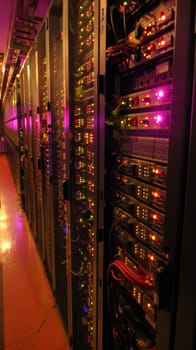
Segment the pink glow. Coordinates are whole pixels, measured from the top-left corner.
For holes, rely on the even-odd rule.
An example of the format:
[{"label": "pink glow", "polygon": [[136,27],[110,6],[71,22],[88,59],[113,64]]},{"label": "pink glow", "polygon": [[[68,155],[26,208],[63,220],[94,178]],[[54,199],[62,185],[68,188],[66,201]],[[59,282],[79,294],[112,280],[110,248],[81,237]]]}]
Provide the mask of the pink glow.
[{"label": "pink glow", "polygon": [[159,90],[156,94],[157,99],[160,100],[164,95],[164,91],[163,90]]},{"label": "pink glow", "polygon": [[155,122],[158,124],[160,124],[162,122],[163,118],[161,115],[156,115],[154,118]]},{"label": "pink glow", "polygon": [[158,93],[158,97],[163,97],[164,95],[163,89],[162,91],[161,89]]}]

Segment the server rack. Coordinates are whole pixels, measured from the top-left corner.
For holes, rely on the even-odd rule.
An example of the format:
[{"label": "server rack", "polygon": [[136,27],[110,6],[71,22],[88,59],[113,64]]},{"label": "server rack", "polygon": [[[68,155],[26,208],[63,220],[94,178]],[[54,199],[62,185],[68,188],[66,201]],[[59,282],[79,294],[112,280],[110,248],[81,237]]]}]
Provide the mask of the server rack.
[{"label": "server rack", "polygon": [[100,106],[101,80],[99,62],[100,46],[99,23],[100,1],[82,1],[69,1],[69,65],[68,69],[69,91],[68,95],[70,119],[70,210],[71,216],[70,220],[71,242],[71,282],[73,333],[72,343],[73,349],[102,349],[102,337],[97,337],[102,326],[102,308],[101,304],[102,282],[102,277],[98,278],[98,258],[101,254],[102,248],[101,244],[103,229],[102,222],[103,212],[103,193],[102,182],[103,172],[99,172],[104,160],[104,153],[100,154],[100,143],[104,140],[101,131],[103,131],[103,118],[100,114]]},{"label": "server rack", "polygon": [[[181,350],[185,348],[190,349],[194,349],[196,345],[195,318],[195,290],[196,288],[194,274],[195,248],[194,222],[195,212],[194,210],[195,206],[195,163],[196,165],[195,158],[196,153],[195,144],[195,123],[196,119],[195,108],[196,95],[195,97],[196,69],[196,51],[195,38],[192,30],[192,39],[194,51],[192,58],[194,63],[193,76],[193,86],[192,93],[188,96],[191,100],[189,143],[189,150],[187,160],[187,177],[186,181],[187,185],[186,190],[186,195],[184,205],[185,210],[184,219],[182,245],[182,251],[180,263],[179,290],[179,294],[177,306],[176,329],[174,347],[175,350]],[[195,21],[195,9],[189,6],[186,10],[188,16],[194,16]],[[182,19],[184,15],[184,10],[181,14]]]},{"label": "server rack", "polygon": [[23,69],[21,73],[21,97],[20,106],[21,114],[19,118],[19,122],[21,127],[20,134],[23,136],[19,135],[20,139],[23,143],[23,149],[24,147],[22,158],[21,166],[23,173],[23,180],[24,194],[23,201],[24,209],[27,215],[29,223],[33,233],[35,234],[36,225],[35,224],[35,203],[34,192],[31,192],[31,189],[35,187],[34,179],[32,158],[33,160],[32,145],[32,122],[31,103],[30,80],[30,69],[29,62],[27,62]]},{"label": "server rack", "polygon": [[[108,11],[108,23],[109,31],[107,49],[108,78],[113,75],[112,82],[108,79],[106,121],[113,145],[107,152],[107,176],[114,179],[108,194],[108,213],[113,212],[113,219],[108,232],[109,238],[106,242],[109,251],[107,288],[112,340],[110,346],[116,349],[174,349],[175,322],[178,291],[178,281],[180,270],[180,258],[184,205],[184,196],[186,189],[186,179],[192,81],[193,69],[193,40],[194,6],[193,2],[185,3],[181,1],[145,1],[141,4],[129,2],[111,2]],[[111,169],[111,159],[108,153],[113,151],[115,164]]]},{"label": "server rack", "polygon": [[30,223],[35,240],[46,270],[52,288],[55,293],[66,329],[68,324],[67,279],[69,261],[68,256],[68,215],[69,211],[68,202],[67,176],[68,172],[68,163],[65,153],[67,152],[65,132],[64,80],[63,75],[63,56],[64,45],[62,29],[63,6],[61,1],[54,1],[49,10],[36,37],[34,44],[26,58],[20,73],[18,93],[18,103],[19,107],[18,118],[18,132],[20,168],[21,194],[23,201],[23,207]]},{"label": "server rack", "polygon": [[40,122],[39,99],[38,76],[38,52],[36,42],[35,42],[30,53],[28,58],[30,74],[30,91],[31,107],[32,129],[31,141],[32,143],[32,165],[33,169],[34,185],[32,193],[33,201],[35,209],[35,213],[34,220],[35,224],[34,235],[39,252],[41,257],[44,258],[44,249],[43,232],[44,228],[43,221],[43,205],[42,182],[41,162],[40,143]]},{"label": "server rack", "polygon": [[68,301],[68,291],[69,281],[68,276],[69,272],[69,223],[70,219],[69,214],[69,197],[68,184],[69,168],[68,141],[67,120],[68,118],[65,106],[64,58],[63,55],[65,42],[63,16],[65,6],[61,0],[55,0],[49,10],[48,17],[49,45],[50,49],[50,64],[49,68],[50,72],[51,118],[52,148],[53,183],[54,203],[54,231],[55,257],[55,288],[57,300],[66,329],[68,330],[69,306]]},{"label": "server rack", "polygon": [[4,101],[3,108],[3,116],[5,114],[3,132],[4,130],[5,140],[6,152],[13,177],[15,183],[19,201],[21,200],[21,195],[20,197],[21,189],[20,170],[19,163],[20,161],[18,157],[19,139],[19,132],[18,134],[19,124],[20,110],[18,102],[19,86],[18,79],[13,85],[12,89]]},{"label": "server rack", "polygon": [[41,180],[42,184],[43,208],[43,224],[44,228],[43,232],[44,252],[44,261],[48,276],[53,290],[55,290],[55,265],[54,242],[54,206],[53,183],[53,173],[52,150],[52,134],[51,130],[52,124],[51,116],[50,93],[49,51],[48,34],[48,20],[44,21],[44,22],[37,38],[38,60],[39,103],[40,123],[40,158],[42,178]]}]

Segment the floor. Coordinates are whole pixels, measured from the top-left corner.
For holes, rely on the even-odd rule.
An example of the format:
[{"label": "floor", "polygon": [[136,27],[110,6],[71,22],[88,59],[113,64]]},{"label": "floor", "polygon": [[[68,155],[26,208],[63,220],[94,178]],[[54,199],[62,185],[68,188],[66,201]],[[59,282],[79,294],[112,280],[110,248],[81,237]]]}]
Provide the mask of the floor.
[{"label": "floor", "polygon": [[40,350],[69,350],[68,342],[59,313],[39,256],[27,222],[26,217],[20,206],[16,193],[14,185],[5,154],[1,154],[0,157],[0,350],[29,350],[33,349]]}]

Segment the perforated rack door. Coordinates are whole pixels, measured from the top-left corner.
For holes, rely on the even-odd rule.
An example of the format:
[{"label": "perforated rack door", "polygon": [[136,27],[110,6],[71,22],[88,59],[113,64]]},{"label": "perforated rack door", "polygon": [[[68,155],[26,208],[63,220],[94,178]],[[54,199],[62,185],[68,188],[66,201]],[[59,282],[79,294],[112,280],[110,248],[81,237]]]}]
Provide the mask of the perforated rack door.
[{"label": "perforated rack door", "polygon": [[40,125],[40,158],[42,174],[42,185],[43,207],[43,228],[44,260],[47,273],[53,289],[55,290],[55,267],[54,258],[55,254],[54,243],[54,206],[53,183],[53,174],[52,151],[51,117],[50,102],[50,83],[49,68],[48,29],[44,21],[37,39],[38,59],[39,97]]},{"label": "perforated rack door", "polygon": [[69,254],[68,249],[69,241],[69,218],[68,185],[68,170],[69,166],[68,153],[68,147],[69,131],[67,127],[67,119],[65,104],[65,98],[66,94],[64,84],[65,80],[64,75],[64,53],[65,37],[63,17],[65,3],[55,0],[49,12],[48,21],[50,56],[50,79],[51,113],[52,152],[53,176],[54,204],[54,233],[55,255],[55,291],[57,300],[65,327],[68,329],[68,316],[69,312],[68,299],[68,279],[70,278],[68,275]]}]

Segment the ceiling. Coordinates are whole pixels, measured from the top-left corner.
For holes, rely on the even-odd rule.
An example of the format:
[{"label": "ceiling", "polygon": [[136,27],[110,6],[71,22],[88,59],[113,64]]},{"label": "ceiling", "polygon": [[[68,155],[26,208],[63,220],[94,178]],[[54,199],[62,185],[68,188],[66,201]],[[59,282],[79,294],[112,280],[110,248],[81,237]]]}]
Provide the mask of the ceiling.
[{"label": "ceiling", "polygon": [[6,53],[8,47],[9,37],[11,31],[11,27],[13,22],[13,18],[15,13],[16,5],[16,0],[0,0],[0,21],[1,25],[0,44],[0,87],[2,83],[3,71],[2,73],[3,68],[3,64]]},{"label": "ceiling", "polygon": [[0,101],[1,104],[7,92],[11,88],[16,76],[25,57],[31,47],[35,37],[50,5],[51,0],[0,0],[0,21],[1,25],[0,40]]},{"label": "ceiling", "polygon": [[13,17],[15,12],[16,4],[16,0],[0,0],[0,20],[1,26],[0,45],[0,54],[3,53],[5,53],[8,46],[8,44],[9,34],[11,30],[11,26],[13,21]]}]

